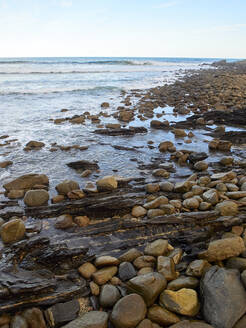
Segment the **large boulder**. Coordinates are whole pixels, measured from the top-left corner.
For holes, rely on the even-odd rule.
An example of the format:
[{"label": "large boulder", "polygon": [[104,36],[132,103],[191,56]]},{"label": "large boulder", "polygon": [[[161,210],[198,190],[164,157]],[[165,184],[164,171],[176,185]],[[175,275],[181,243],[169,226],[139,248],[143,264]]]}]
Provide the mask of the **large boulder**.
[{"label": "large boulder", "polygon": [[13,219],[8,222],[4,223],[1,227],[0,233],[1,235],[2,241],[5,243],[12,243],[20,240],[24,237],[25,233],[25,227],[24,222],[20,219]]},{"label": "large boulder", "polygon": [[111,320],[115,328],[135,328],[145,317],[147,310],[146,305],[142,297],[137,294],[130,294],[120,299],[115,305],[112,312],[111,316]]},{"label": "large boulder", "polygon": [[43,174],[28,174],[19,177],[12,181],[2,186],[8,191],[15,190],[30,190],[33,186],[38,185],[47,185],[49,184],[49,180],[47,176]]},{"label": "large boulder", "polygon": [[232,216],[237,214],[238,212],[238,206],[235,202],[226,200],[222,202],[217,204],[215,208],[215,209],[219,211],[222,216]]},{"label": "large boulder", "polygon": [[207,261],[212,262],[219,261],[223,260],[240,255],[244,250],[245,252],[245,247],[243,239],[240,237],[235,237],[237,236],[230,238],[226,238],[210,242],[207,250],[199,254],[200,258],[207,259]]},{"label": "large boulder", "polygon": [[127,287],[130,292],[133,292],[138,294],[142,296],[147,306],[149,306],[153,304],[159,295],[166,287],[167,283],[165,278],[162,274],[155,272],[146,274],[133,278],[127,283]]},{"label": "large boulder", "polygon": [[240,280],[239,272],[236,270],[221,268],[217,266],[213,266],[205,275],[201,282],[201,293],[203,301],[203,315],[207,322],[217,328],[232,328],[235,324],[246,312],[246,292]]},{"label": "large boulder", "polygon": [[37,206],[41,206],[47,204],[47,203],[49,199],[49,193],[45,190],[42,189],[38,190],[29,190],[25,195],[24,199],[24,203],[28,206],[32,207]]}]

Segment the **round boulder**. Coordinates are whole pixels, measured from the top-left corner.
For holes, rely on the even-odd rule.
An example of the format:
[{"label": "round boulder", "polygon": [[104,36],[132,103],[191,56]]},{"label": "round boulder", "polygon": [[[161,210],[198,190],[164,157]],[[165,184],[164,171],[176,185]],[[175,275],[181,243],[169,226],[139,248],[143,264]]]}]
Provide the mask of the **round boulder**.
[{"label": "round boulder", "polygon": [[80,189],[78,183],[74,181],[70,180],[64,180],[64,181],[57,185],[56,188],[57,192],[62,195],[66,195],[71,191],[75,190],[79,190]]},{"label": "round boulder", "polygon": [[38,189],[40,190],[31,190],[26,193],[24,198],[24,202],[27,206],[32,207],[46,205],[49,199],[49,194],[46,190],[42,189]]},{"label": "round boulder", "polygon": [[24,237],[25,233],[25,227],[24,222],[20,219],[13,219],[6,223],[5,223],[1,226],[1,230],[0,232],[2,240],[5,243],[10,243],[15,242],[22,239]]}]

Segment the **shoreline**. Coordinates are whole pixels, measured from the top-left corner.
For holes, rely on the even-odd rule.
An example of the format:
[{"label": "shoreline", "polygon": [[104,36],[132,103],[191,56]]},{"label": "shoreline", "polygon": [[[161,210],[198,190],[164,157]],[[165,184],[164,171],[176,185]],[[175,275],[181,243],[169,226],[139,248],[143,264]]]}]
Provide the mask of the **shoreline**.
[{"label": "shoreline", "polygon": [[[213,69],[188,72],[185,77],[173,83],[144,91],[134,90],[123,95],[122,104],[116,111],[107,116],[107,108],[111,105],[106,102],[101,105],[101,115],[86,114],[51,123],[57,125],[65,123],[83,126],[86,119],[97,125],[93,133],[108,139],[123,141],[113,145],[118,152],[122,151],[127,160],[136,161],[139,174],[134,177],[103,177],[99,170],[100,162],[79,160],[68,163],[70,168],[86,177],[94,174],[94,180],[81,188],[77,181],[61,182],[56,186],[57,196],[52,192],[52,205],[46,205],[49,198],[49,178],[43,175],[27,176],[4,185],[10,199],[0,200],[1,234],[6,242],[0,244],[2,257],[0,264],[2,271],[1,288],[3,296],[0,313],[14,313],[36,306],[40,309],[10,316],[0,315],[0,323],[20,322],[35,319],[41,327],[72,327],[80,310],[84,312],[92,311],[78,319],[83,327],[89,327],[90,320],[102,328],[107,327],[109,320],[118,328],[128,327],[124,306],[118,308],[117,304],[126,298],[127,290],[143,296],[142,288],[148,290],[144,298],[145,305],[139,311],[144,313],[131,327],[147,327],[169,326],[189,319],[209,322],[196,326],[179,324],[172,328],[235,327],[236,322],[246,313],[245,278],[232,277],[241,299],[237,299],[227,283],[224,288],[230,300],[223,314],[219,311],[224,301],[215,293],[209,296],[210,285],[207,277],[212,269],[227,277],[230,268],[236,268],[246,276],[245,252],[246,194],[246,159],[245,155],[246,133],[246,63],[226,64],[222,61]],[[161,279],[160,274],[166,279],[165,287],[157,287],[155,302],[149,301],[151,291],[147,288],[149,280]],[[208,309],[209,297],[220,304],[215,315]],[[45,146],[34,140],[25,151],[41,150]],[[70,151],[55,142],[49,151]],[[177,293],[181,289],[180,303],[173,305],[174,295],[167,290]],[[142,146],[148,149],[144,161],[137,158]],[[180,276],[186,278],[173,289],[165,288],[175,282]],[[245,310],[238,311],[231,305],[245,302]],[[219,326],[217,315],[222,316],[229,326]],[[132,247],[136,248],[133,258],[123,254]],[[146,281],[137,281],[143,273],[148,274]],[[106,304],[116,293],[115,304]],[[182,302],[182,296],[190,306],[188,311]],[[196,279],[195,287],[188,281],[189,277]],[[162,292],[163,296],[160,305],[156,299]],[[132,306],[140,301],[131,296]],[[122,272],[124,265],[127,279],[123,278]],[[113,123],[106,123],[108,117],[114,119]],[[59,308],[58,304],[69,301],[73,303],[65,303]],[[164,108],[174,108],[171,113]],[[130,140],[138,140],[134,146]],[[29,292],[33,287],[36,295]],[[146,319],[145,325],[138,325]],[[200,292],[199,284],[205,293]],[[19,200],[24,198],[25,205]],[[71,320],[70,326],[64,326]],[[135,155],[127,155],[133,151]]]}]

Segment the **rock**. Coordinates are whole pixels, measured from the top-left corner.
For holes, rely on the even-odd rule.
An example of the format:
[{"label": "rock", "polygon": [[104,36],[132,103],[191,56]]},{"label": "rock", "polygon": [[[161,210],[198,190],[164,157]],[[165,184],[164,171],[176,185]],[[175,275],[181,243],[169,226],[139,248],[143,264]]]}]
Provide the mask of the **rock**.
[{"label": "rock", "polygon": [[173,259],[175,265],[177,265],[180,261],[182,257],[183,253],[183,250],[180,248],[176,248],[172,250],[171,251],[168,256],[169,257]]},{"label": "rock", "polygon": [[91,280],[89,284],[92,295],[97,296],[100,294],[100,288],[97,284],[92,281]]},{"label": "rock", "polygon": [[136,268],[139,269],[146,267],[154,267],[156,262],[156,258],[152,256],[141,256],[137,258],[136,258],[133,263]]},{"label": "rock", "polygon": [[168,205],[161,205],[160,208],[163,212],[163,215],[169,215],[175,213],[175,207],[170,204],[166,204]]},{"label": "rock", "polygon": [[182,289],[182,288],[195,289],[199,286],[199,281],[197,278],[193,277],[180,276],[180,277],[176,279],[169,282],[166,289],[176,291]]},{"label": "rock", "polygon": [[194,277],[203,277],[201,276],[207,272],[205,271],[208,271],[211,266],[212,265],[207,262],[209,261],[203,260],[193,260],[188,266],[186,271],[186,275]]},{"label": "rock", "polygon": [[153,169],[152,175],[158,177],[169,178],[170,174],[169,172],[164,169],[155,169],[154,171]]},{"label": "rock", "polygon": [[0,327],[2,328],[2,326],[7,325],[9,324],[11,320],[11,316],[8,314],[2,314],[0,317]]},{"label": "rock", "polygon": [[77,182],[70,180],[65,180],[56,186],[56,191],[57,189],[58,194],[62,195],[66,195],[71,191],[75,190],[79,190],[79,184]]},{"label": "rock", "polygon": [[108,102],[103,102],[101,105],[102,108],[108,108],[110,106]]},{"label": "rock", "polygon": [[203,301],[203,312],[205,320],[215,327],[222,328],[232,328],[237,321],[245,314],[246,306],[246,293],[244,288],[240,281],[240,276],[238,271],[217,267],[219,266],[213,266],[205,275],[201,282],[201,293]]},{"label": "rock", "polygon": [[187,136],[187,133],[182,129],[173,129],[171,132],[175,134],[175,137],[183,137]]},{"label": "rock", "polygon": [[12,190],[8,192],[7,197],[10,199],[19,199],[24,197],[25,193],[25,191],[23,190]]},{"label": "rock", "polygon": [[224,201],[222,202],[217,204],[215,208],[215,209],[219,211],[219,213],[223,216],[232,216],[237,214],[238,212],[238,206],[235,202],[231,201]]},{"label": "rock", "polygon": [[183,181],[185,182],[178,182],[175,184],[174,191],[177,192],[181,193],[185,193],[189,191],[190,191],[190,190],[192,186],[188,181]]},{"label": "rock", "polygon": [[45,190],[39,189],[41,190],[30,190],[26,193],[24,198],[24,202],[26,205],[32,207],[46,205],[49,199],[49,193]]},{"label": "rock", "polygon": [[96,284],[101,285],[105,284],[116,274],[118,270],[117,266],[113,266],[109,267],[103,268],[92,274],[92,277]]},{"label": "rock", "polygon": [[159,191],[160,189],[160,188],[159,184],[148,184],[147,183],[146,188],[147,193],[154,193]]},{"label": "rock", "polygon": [[169,122],[167,121],[162,122],[157,120],[152,120],[150,123],[151,128],[158,129],[167,129],[169,125]]},{"label": "rock", "polygon": [[168,250],[168,241],[164,239],[158,239],[153,242],[148,244],[147,245],[144,250],[144,252],[146,255],[155,256],[165,255]]},{"label": "rock", "polygon": [[101,179],[96,182],[97,186],[97,189],[100,191],[111,191],[118,188],[118,183],[115,177],[113,176],[105,176],[105,177]]},{"label": "rock", "polygon": [[197,162],[202,161],[208,157],[208,155],[204,152],[191,152],[193,153],[189,154],[188,159],[191,163],[195,164]]},{"label": "rock", "polygon": [[246,258],[236,257],[233,257],[229,258],[226,262],[226,268],[232,269],[236,269],[240,271],[241,272],[245,270],[246,270]]},{"label": "rock", "polygon": [[78,316],[80,309],[80,304],[78,300],[74,298],[74,300],[63,303],[58,303],[52,306],[45,311],[45,316],[47,321],[51,327],[58,327],[69,322],[73,320]]},{"label": "rock", "polygon": [[64,201],[65,200],[65,196],[63,195],[57,195],[53,197],[51,201],[52,201],[53,204],[56,204]]},{"label": "rock", "polygon": [[8,191],[15,190],[26,190],[24,191],[31,189],[34,185],[39,184],[44,185],[48,185],[49,183],[48,177],[46,175],[32,174],[29,174],[21,176],[20,177],[2,186]]},{"label": "rock", "polygon": [[85,227],[89,225],[90,221],[90,219],[86,216],[77,216],[74,218],[74,222],[80,227]]},{"label": "rock", "polygon": [[121,298],[119,290],[116,287],[112,285],[107,284],[103,286],[100,295],[100,302],[101,306],[105,308],[109,308],[113,307],[115,303]]},{"label": "rock", "polygon": [[195,209],[199,208],[200,203],[199,202],[196,198],[187,198],[189,199],[185,199],[183,202],[183,206],[186,208],[191,209]]},{"label": "rock", "polygon": [[122,281],[126,281],[131,279],[137,275],[136,271],[133,265],[129,262],[122,262],[119,267],[119,277]]},{"label": "rock", "polygon": [[177,209],[181,209],[182,208],[182,204],[180,200],[171,200],[169,201],[170,205],[171,205],[175,208]]},{"label": "rock", "polygon": [[205,202],[201,202],[199,206],[199,210],[204,211],[205,211],[209,210],[212,205],[212,204]]},{"label": "rock", "polygon": [[76,328],[74,327],[83,328],[107,328],[108,326],[108,313],[101,311],[90,311],[90,312],[83,314],[82,315],[82,316],[72,321],[68,324],[62,327],[63,328]]},{"label": "rock", "polygon": [[224,157],[220,159],[220,164],[225,166],[232,165],[234,161],[234,158],[230,156],[226,156],[228,157]]},{"label": "rock", "polygon": [[162,307],[157,305],[154,305],[148,309],[148,312],[147,317],[153,322],[155,322],[161,325],[162,326],[168,326],[175,323],[179,322],[180,320],[178,316]]},{"label": "rock", "polygon": [[79,190],[72,190],[74,191],[70,191],[67,193],[67,197],[70,199],[74,199],[76,200],[81,199],[85,197],[85,193],[83,191]]},{"label": "rock", "polygon": [[199,161],[195,163],[194,168],[195,170],[199,171],[203,171],[207,170],[208,166],[208,163],[207,163],[203,161]]},{"label": "rock", "polygon": [[135,328],[145,317],[147,311],[146,306],[142,297],[137,294],[132,294],[127,296],[126,296],[119,300],[115,305],[111,314],[111,320],[115,328]]},{"label": "rock", "polygon": [[229,192],[234,192],[239,190],[239,187],[232,183],[226,183],[226,186]]},{"label": "rock", "polygon": [[29,141],[25,146],[25,150],[28,150],[37,148],[41,148],[45,146],[46,145],[42,142],[34,141]]},{"label": "rock", "polygon": [[24,238],[25,234],[25,226],[24,222],[20,219],[13,219],[5,223],[1,226],[0,234],[1,234],[2,241],[5,243],[12,243],[20,240]]},{"label": "rock", "polygon": [[152,273],[144,274],[131,279],[127,284],[127,288],[132,292],[136,293],[142,296],[147,306],[149,306],[153,304],[158,297],[161,292],[166,288],[167,283],[165,278],[162,274],[155,272]]},{"label": "rock", "polygon": [[217,204],[219,201],[218,192],[215,190],[211,189],[203,193],[202,198],[203,196],[204,201],[209,203],[213,205]]},{"label": "rock", "polygon": [[135,328],[153,328],[152,323],[149,319],[144,319],[144,320],[140,322],[140,324]]},{"label": "rock", "polygon": [[96,272],[97,270],[95,266],[92,263],[88,262],[87,262],[83,264],[78,268],[79,273],[84,277],[84,278],[89,279],[91,278],[92,274]]},{"label": "rock", "polygon": [[201,253],[200,253],[199,257],[203,259],[205,259],[209,262],[219,261],[223,260],[240,255],[244,250],[245,252],[245,247],[243,239],[240,237],[234,236],[236,237],[217,240],[213,241],[209,243],[208,250]]},{"label": "rock", "polygon": [[154,272],[154,269],[150,267],[143,267],[145,268],[141,268],[137,273],[138,277],[140,275],[143,275]]},{"label": "rock", "polygon": [[132,213],[131,213],[133,217],[137,217],[136,218],[145,216],[147,212],[147,210],[141,206],[136,206],[132,209]]},{"label": "rock", "polygon": [[66,229],[71,227],[74,226],[74,223],[71,215],[67,214],[64,214],[60,216],[56,219],[55,226],[55,228],[60,229]]},{"label": "rock", "polygon": [[121,124],[115,123],[109,123],[104,126],[108,129],[120,129],[121,128]]},{"label": "rock", "polygon": [[170,182],[161,182],[160,185],[160,189],[165,192],[172,192],[174,188],[174,184]]},{"label": "rock", "polygon": [[232,199],[236,199],[235,200],[245,197],[246,197],[246,191],[237,191],[233,192],[228,192],[227,191],[226,196]]},{"label": "rock", "polygon": [[221,182],[222,183],[218,183],[216,186],[216,189],[220,192],[226,192],[227,191],[227,187],[226,184],[225,184]]},{"label": "rock", "polygon": [[79,160],[81,161],[71,162],[67,164],[66,165],[76,170],[88,170],[86,169],[91,170],[98,170],[99,168],[98,164],[95,162],[91,162],[84,160]]},{"label": "rock", "polygon": [[244,315],[236,324],[233,328],[245,328],[246,326],[246,315]]},{"label": "rock", "polygon": [[17,314],[17,315],[14,316],[11,321],[11,328],[28,328],[28,325],[25,319],[21,316]]},{"label": "rock", "polygon": [[228,172],[213,174],[211,177],[212,180],[220,180],[224,182],[229,182],[233,179],[236,178],[236,173],[232,172],[234,171],[230,171]]},{"label": "rock", "polygon": [[152,209],[148,210],[147,214],[148,218],[152,219],[152,218],[164,215],[165,214],[164,210],[158,209]]},{"label": "rock", "polygon": [[175,265],[173,259],[165,256],[158,256],[157,263],[157,271],[163,275],[166,279],[168,282],[177,278],[177,274],[175,270]]},{"label": "rock", "polygon": [[22,316],[25,318],[29,328],[46,328],[46,324],[44,319],[43,314],[41,310],[37,308],[26,309],[22,314]]},{"label": "rock", "polygon": [[94,263],[96,267],[113,266],[118,265],[120,263],[118,259],[114,257],[110,256],[101,256],[97,258],[96,259]]},{"label": "rock", "polygon": [[198,313],[200,306],[198,301],[198,297],[196,291],[192,289],[183,288],[177,291],[168,290],[164,290],[160,296],[160,304],[164,306],[169,310],[169,311],[188,316],[194,316]]},{"label": "rock", "polygon": [[0,162],[0,168],[5,168],[13,164],[13,162],[11,161],[3,161],[5,162]]},{"label": "rock", "polygon": [[164,196],[161,196],[157,198],[152,201],[145,204],[144,203],[144,208],[147,209],[155,209],[161,206],[162,205],[168,204],[168,198]]},{"label": "rock", "polygon": [[143,255],[140,251],[135,248],[133,248],[124,253],[118,258],[120,262],[131,262],[135,260],[137,258]]}]

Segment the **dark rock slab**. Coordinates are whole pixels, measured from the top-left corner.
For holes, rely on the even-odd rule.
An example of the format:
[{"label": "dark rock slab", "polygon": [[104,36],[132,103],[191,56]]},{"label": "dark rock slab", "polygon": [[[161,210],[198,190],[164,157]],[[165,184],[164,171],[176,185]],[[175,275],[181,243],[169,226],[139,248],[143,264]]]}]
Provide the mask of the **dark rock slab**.
[{"label": "dark rock slab", "polygon": [[148,130],[144,127],[133,127],[129,128],[111,129],[98,129],[93,132],[101,135],[116,136],[133,136],[138,133],[147,133]]},{"label": "dark rock slab", "polygon": [[215,327],[218,328],[232,328],[237,321],[246,313],[246,292],[240,280],[239,272],[236,270],[221,268],[217,266],[213,266],[205,275],[201,282],[201,293],[203,301],[203,313],[205,320]]},{"label": "dark rock slab", "polygon": [[81,160],[79,161],[71,162],[65,165],[67,165],[67,166],[77,170],[78,169],[86,170],[88,169],[92,170],[96,170],[99,169],[99,165],[95,162],[90,162],[85,160]]},{"label": "dark rock slab", "polygon": [[77,318],[78,315],[80,310],[80,305],[78,300],[76,299],[63,303],[58,303],[49,308],[45,311],[45,315],[46,319],[51,327],[58,327],[67,323]]}]

